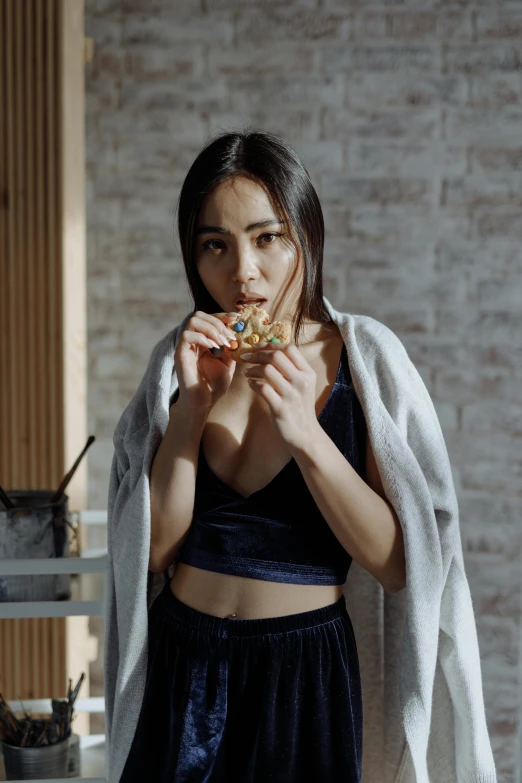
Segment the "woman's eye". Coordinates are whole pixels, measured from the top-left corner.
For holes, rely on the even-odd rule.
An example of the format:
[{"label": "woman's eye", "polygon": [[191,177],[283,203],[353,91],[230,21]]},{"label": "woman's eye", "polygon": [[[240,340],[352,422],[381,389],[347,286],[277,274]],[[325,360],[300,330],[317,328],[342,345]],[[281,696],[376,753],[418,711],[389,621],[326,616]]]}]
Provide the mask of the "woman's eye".
[{"label": "woman's eye", "polygon": [[[262,235],[261,235],[260,239],[262,239],[265,237],[271,237],[275,238],[281,236],[281,234],[273,233],[266,233]],[[266,244],[271,244],[274,242],[269,242]]]},{"label": "woman's eye", "polygon": [[203,248],[211,250],[217,249],[221,249],[219,248],[211,247],[212,243],[219,243],[219,241],[218,240],[214,240],[210,239],[212,240],[208,240],[203,243]]}]

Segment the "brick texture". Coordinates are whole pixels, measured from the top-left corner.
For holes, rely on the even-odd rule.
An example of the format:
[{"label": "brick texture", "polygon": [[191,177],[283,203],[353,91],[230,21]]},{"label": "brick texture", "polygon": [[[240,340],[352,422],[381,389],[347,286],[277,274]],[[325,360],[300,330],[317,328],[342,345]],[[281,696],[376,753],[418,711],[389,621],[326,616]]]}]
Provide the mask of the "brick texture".
[{"label": "brick texture", "polygon": [[[189,166],[211,133],[253,124],[283,135],[302,157],[322,201],[326,224],[325,291],[336,308],[373,315],[399,334],[432,395],[446,439],[460,503],[462,540],[478,626],[488,721],[501,782],[515,781],[519,751],[521,604],[522,505],[520,439],[522,432],[521,380],[522,371],[522,8],[517,0],[295,0],[86,0],[86,33],[95,39],[94,61],[86,66],[88,175],[89,429],[98,439],[89,461],[89,507],[105,509],[114,426],[143,374],[152,346],[191,308],[174,227],[175,203]],[[100,659],[93,667],[93,680],[102,673]]]}]

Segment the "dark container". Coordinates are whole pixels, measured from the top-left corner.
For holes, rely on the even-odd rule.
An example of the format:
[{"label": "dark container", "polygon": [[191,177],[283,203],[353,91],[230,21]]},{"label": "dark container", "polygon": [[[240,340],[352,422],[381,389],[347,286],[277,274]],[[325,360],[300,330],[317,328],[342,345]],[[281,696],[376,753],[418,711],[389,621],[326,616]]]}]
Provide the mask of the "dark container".
[{"label": "dark container", "polygon": [[[69,557],[69,542],[68,529],[69,525],[68,496],[64,494],[59,501],[51,503],[55,490],[38,490],[18,489],[5,492],[15,505],[13,509],[0,509],[0,559],[45,558]],[[71,574],[58,574],[56,575],[26,575],[0,576],[0,602],[69,600],[71,596]]]}]

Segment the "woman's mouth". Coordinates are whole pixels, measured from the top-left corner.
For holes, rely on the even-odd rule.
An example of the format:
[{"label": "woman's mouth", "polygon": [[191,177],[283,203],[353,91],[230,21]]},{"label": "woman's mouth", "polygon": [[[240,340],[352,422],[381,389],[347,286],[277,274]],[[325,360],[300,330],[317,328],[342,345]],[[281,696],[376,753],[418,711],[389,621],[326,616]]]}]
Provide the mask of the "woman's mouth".
[{"label": "woman's mouth", "polygon": [[238,301],[235,305],[236,311],[241,311],[247,306],[252,305],[256,305],[259,307],[264,309],[265,305],[266,305],[268,300],[264,299],[254,301],[246,301],[240,302]]}]

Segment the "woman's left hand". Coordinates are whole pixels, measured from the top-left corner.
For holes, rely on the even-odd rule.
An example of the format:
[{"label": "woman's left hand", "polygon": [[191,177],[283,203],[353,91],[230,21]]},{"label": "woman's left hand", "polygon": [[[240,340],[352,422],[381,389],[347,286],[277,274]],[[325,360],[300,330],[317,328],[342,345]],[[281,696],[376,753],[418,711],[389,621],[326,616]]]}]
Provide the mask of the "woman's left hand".
[{"label": "woman's left hand", "polygon": [[241,372],[249,379],[249,385],[270,407],[272,421],[278,432],[290,448],[301,449],[311,438],[317,425],[315,406],[317,375],[295,344],[261,343],[252,351],[251,359],[245,360],[243,355],[238,362],[252,365]]}]

